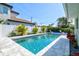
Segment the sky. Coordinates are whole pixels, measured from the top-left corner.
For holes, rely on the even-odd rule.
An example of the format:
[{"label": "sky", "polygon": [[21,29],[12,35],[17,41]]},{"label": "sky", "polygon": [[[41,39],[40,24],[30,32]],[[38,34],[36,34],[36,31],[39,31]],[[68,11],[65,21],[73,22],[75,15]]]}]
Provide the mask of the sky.
[{"label": "sky", "polygon": [[13,11],[14,10],[20,13],[18,16],[20,18],[26,19],[27,20],[31,20],[31,16],[32,18],[32,22],[35,22],[39,25],[48,25],[54,23],[56,26],[57,22],[57,20],[56,22],[57,18],[65,16],[63,7],[61,3],[14,3],[10,5],[14,6],[13,7]]}]

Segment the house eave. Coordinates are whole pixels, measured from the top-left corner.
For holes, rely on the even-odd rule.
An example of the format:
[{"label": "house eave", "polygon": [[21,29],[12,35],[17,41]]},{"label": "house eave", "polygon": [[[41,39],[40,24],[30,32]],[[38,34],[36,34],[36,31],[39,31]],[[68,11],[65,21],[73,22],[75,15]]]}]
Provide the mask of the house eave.
[{"label": "house eave", "polygon": [[14,13],[18,15],[19,15],[19,13],[13,10],[10,11]]},{"label": "house eave", "polygon": [[0,3],[1,4],[11,8],[12,9],[14,7],[6,3]]},{"label": "house eave", "polygon": [[25,22],[19,21],[8,19],[8,21],[17,22],[21,23],[30,24],[35,25],[35,23]]}]

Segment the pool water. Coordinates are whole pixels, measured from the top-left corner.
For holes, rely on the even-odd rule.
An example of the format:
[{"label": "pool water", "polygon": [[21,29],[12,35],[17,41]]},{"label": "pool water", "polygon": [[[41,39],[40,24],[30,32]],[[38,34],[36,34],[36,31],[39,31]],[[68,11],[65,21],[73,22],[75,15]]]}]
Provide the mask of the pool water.
[{"label": "pool water", "polygon": [[39,35],[28,37],[21,38],[19,39],[14,40],[19,44],[33,53],[36,54],[41,50],[44,48],[58,37],[60,35],[54,34],[42,34],[44,35]]}]

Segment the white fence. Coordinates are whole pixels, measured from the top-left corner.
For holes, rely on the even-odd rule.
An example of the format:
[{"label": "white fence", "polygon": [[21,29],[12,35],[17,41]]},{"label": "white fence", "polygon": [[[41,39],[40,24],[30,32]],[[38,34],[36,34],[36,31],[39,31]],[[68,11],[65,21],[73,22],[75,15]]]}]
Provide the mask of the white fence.
[{"label": "white fence", "polygon": [[1,33],[0,33],[2,36],[6,36],[9,35],[10,32],[14,29],[15,29],[16,25],[0,25],[0,27]]},{"label": "white fence", "polygon": [[[0,25],[0,32],[1,36],[8,36],[10,34],[8,33],[12,33],[10,32],[15,29],[16,25]],[[29,32],[31,32],[33,27],[28,26],[30,27],[28,27]],[[40,28],[38,28],[39,30],[40,33]]]}]

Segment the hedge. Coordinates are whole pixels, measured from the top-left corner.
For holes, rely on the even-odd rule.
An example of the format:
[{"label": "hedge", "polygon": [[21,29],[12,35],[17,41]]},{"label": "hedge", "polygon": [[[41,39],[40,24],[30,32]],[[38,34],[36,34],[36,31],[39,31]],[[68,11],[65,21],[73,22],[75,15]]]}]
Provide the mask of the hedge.
[{"label": "hedge", "polygon": [[71,28],[64,28],[54,27],[50,27],[52,28],[47,27],[47,32],[53,31],[54,32],[64,32],[68,33],[69,32],[73,32],[75,30]]}]

